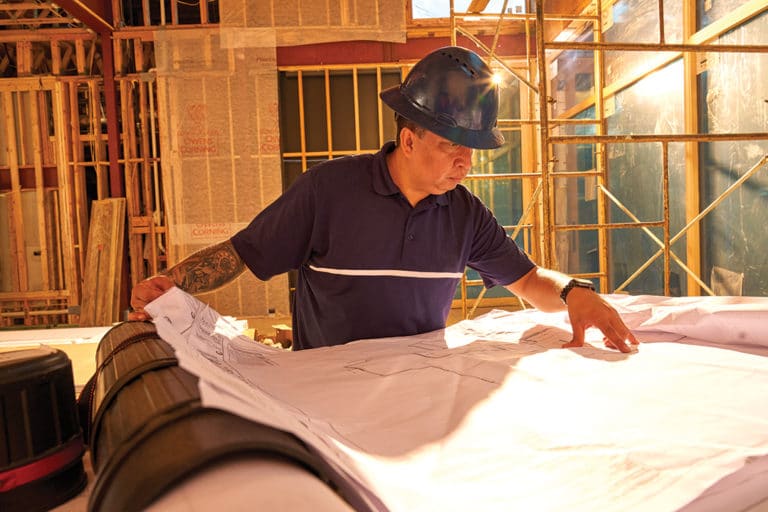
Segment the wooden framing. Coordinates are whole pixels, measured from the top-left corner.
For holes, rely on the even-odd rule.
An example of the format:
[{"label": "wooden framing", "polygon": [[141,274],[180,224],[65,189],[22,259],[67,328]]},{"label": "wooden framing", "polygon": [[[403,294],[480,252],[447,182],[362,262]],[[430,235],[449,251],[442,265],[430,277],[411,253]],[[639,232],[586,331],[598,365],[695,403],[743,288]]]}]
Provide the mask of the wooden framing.
[{"label": "wooden framing", "polygon": [[[683,54],[684,70],[684,126],[686,133],[696,133],[699,125],[697,104],[698,98],[696,81],[697,53],[687,52]],[[687,141],[685,145],[686,175],[686,218],[693,218],[698,212],[698,206],[700,202],[699,191],[699,162],[698,143],[694,141]],[[701,243],[699,224],[696,224],[688,231],[686,249],[689,272],[687,280],[689,294],[698,295],[701,291],[699,284],[693,277],[701,275],[701,264],[699,254]],[[690,2],[685,2],[683,10],[683,39],[689,42],[696,32],[696,17],[695,6]]]},{"label": "wooden framing", "polygon": [[43,3],[31,1],[21,1],[23,2],[4,3],[0,3],[0,27],[17,26],[27,27],[36,29],[48,26],[65,26],[75,22],[74,18],[53,4]]},{"label": "wooden framing", "polygon": [[[157,93],[154,72],[153,38],[158,14],[163,25],[208,25],[212,20],[208,13],[211,2],[199,2],[196,16],[185,3],[182,15],[178,0],[171,0],[168,13],[163,3],[142,2],[143,25],[108,34],[114,41],[114,55],[116,111],[124,128],[117,145],[110,147],[105,120],[119,126],[109,109],[111,98],[102,60],[113,60],[101,53],[99,33],[113,28],[107,24],[90,29],[53,2],[28,2],[0,3],[0,95],[2,131],[8,138],[7,162],[0,155],[0,194],[7,199],[9,234],[14,242],[9,247],[13,278],[8,290],[0,290],[0,326],[78,323],[82,294],[81,283],[86,265],[91,202],[122,194],[126,197],[129,280],[133,283],[158,272],[166,265],[166,229],[161,190]],[[24,258],[24,230],[33,228],[41,234],[39,279],[44,290],[30,290],[30,269]],[[33,194],[36,223],[26,227],[22,221],[27,212],[20,198]],[[124,3],[112,0],[112,10],[120,20]],[[125,176],[126,185],[116,182],[113,169]],[[33,91],[43,86],[45,97]],[[21,107],[30,114],[17,115]],[[116,153],[119,147],[123,156],[118,160]],[[162,12],[153,13],[159,4]]]},{"label": "wooden framing", "polygon": [[65,256],[68,243],[66,219],[71,218],[68,205],[59,201],[62,195],[66,196],[67,183],[57,171],[56,152],[51,140],[56,137],[56,127],[61,126],[62,117],[56,109],[58,94],[54,79],[15,79],[13,86],[0,88],[7,159],[3,167],[10,173],[10,189],[6,194],[10,199],[8,226],[10,235],[13,276],[10,286],[0,292],[0,325],[13,325],[20,321],[29,325],[69,323],[68,300],[78,293],[70,287],[78,281]]}]

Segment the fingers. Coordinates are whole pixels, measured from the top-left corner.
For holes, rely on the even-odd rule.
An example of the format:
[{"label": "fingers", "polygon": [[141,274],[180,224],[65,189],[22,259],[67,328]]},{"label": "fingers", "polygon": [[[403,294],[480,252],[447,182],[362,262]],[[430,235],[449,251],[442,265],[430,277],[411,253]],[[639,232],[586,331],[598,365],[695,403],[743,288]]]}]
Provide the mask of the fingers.
[{"label": "fingers", "polygon": [[127,321],[147,321],[151,320],[150,315],[143,310],[138,311],[134,311],[129,313],[127,317]]},{"label": "fingers", "polygon": [[573,337],[571,341],[563,345],[564,348],[580,347],[584,346],[585,336],[585,330],[590,327],[597,327],[603,334],[606,347],[617,350],[623,353],[629,353],[635,350],[634,346],[640,343],[623,322],[620,316],[611,306],[595,295],[598,300],[592,302],[585,300],[577,302],[573,301],[568,308],[568,313],[571,323]]},{"label": "fingers", "polygon": [[[640,344],[630,332],[626,338],[619,336],[612,336],[614,337],[605,336],[603,340],[606,347],[611,349],[618,350],[623,353],[630,353],[637,350],[634,345]],[[573,340],[563,345],[563,348],[582,347],[584,344],[583,335],[581,341],[576,341],[575,335]],[[627,338],[633,346],[631,346],[626,343]]]},{"label": "fingers", "polygon": [[168,290],[176,285],[174,282],[166,276],[156,276],[140,282],[132,289],[130,304],[134,311],[128,314],[128,321],[135,321],[150,320],[151,316],[144,310],[144,306],[163,294]]},{"label": "fingers", "polygon": [[618,313],[614,312],[606,328],[601,328],[606,338],[611,340],[618,348],[622,346],[626,347],[629,352],[631,349],[627,342],[632,345],[638,345],[639,341],[624,323]]},{"label": "fingers", "polygon": [[585,331],[585,326],[579,323],[572,323],[573,336],[570,342],[564,344],[563,348],[583,347],[584,343]]},{"label": "fingers", "polygon": [[605,337],[604,342],[606,347],[618,350],[623,353],[628,353],[632,352],[632,349],[624,340],[618,341]]},{"label": "fingers", "polygon": [[[620,324],[619,328],[610,324],[605,328],[601,329],[605,337],[606,346],[614,348],[624,353],[628,353],[632,351],[632,348],[628,345],[626,341],[631,338],[634,339],[634,336],[628,330],[621,321],[617,319]],[[634,344],[637,344],[635,339]]]}]

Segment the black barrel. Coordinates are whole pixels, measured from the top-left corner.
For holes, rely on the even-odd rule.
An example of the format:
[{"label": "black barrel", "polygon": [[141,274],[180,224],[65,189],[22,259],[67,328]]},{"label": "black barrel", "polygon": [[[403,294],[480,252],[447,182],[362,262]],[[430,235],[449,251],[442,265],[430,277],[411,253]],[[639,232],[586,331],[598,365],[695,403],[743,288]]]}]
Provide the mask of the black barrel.
[{"label": "black barrel", "polygon": [[0,510],[7,512],[31,512],[48,510],[74,497],[85,487],[87,480],[82,461],[84,446],[76,405],[74,382],[71,362],[64,352],[47,346],[36,348],[0,352]]},{"label": "black barrel", "polygon": [[[98,472],[104,459],[117,447],[136,433],[153,417],[193,401],[199,406],[199,395],[197,391],[197,379],[180,369],[172,348],[158,336],[154,324],[147,322],[124,322],[110,329],[101,339],[96,351],[96,372],[80,396],[81,401],[87,400],[87,415],[90,420],[86,428],[94,471]],[[105,416],[109,416],[107,424],[104,424]]]},{"label": "black barrel", "polygon": [[179,367],[172,348],[159,337],[151,323],[125,322],[114,327],[105,335],[97,349],[97,371],[79,398],[89,408],[89,443],[96,479],[89,499],[88,511],[141,511],[176,485],[214,465],[230,459],[278,457],[314,474],[340,496],[339,503],[349,506],[342,499],[358,510],[368,510],[365,500],[344,483],[344,479],[295,435],[220,410],[201,406],[196,376]]}]

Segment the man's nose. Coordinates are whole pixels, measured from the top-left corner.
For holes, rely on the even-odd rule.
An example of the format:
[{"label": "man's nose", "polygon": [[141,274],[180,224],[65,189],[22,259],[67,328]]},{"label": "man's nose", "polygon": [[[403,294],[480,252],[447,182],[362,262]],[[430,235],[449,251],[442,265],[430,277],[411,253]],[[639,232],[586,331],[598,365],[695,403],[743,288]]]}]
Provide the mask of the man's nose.
[{"label": "man's nose", "polygon": [[466,167],[467,169],[471,167],[473,149],[465,146],[460,146],[459,151],[457,157],[458,163],[457,161],[458,166]]}]

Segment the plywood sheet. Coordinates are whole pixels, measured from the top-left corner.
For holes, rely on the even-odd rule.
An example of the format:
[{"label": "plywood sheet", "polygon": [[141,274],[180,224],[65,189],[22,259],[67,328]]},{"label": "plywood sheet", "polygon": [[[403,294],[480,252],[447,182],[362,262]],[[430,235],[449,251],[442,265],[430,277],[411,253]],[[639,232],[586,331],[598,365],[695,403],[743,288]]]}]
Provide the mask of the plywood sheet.
[{"label": "plywood sheet", "polygon": [[83,295],[80,320],[80,326],[107,326],[119,321],[120,293],[122,272],[125,224],[125,198],[113,198],[93,201],[86,256],[86,266],[84,270]]}]

